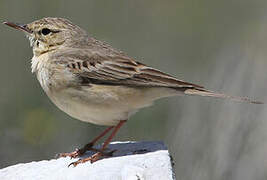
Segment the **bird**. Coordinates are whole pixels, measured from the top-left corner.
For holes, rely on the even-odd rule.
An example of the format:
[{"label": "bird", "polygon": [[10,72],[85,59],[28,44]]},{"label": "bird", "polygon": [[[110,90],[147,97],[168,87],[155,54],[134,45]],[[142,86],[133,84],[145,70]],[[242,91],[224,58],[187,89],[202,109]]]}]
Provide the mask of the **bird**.
[{"label": "bird", "polygon": [[[80,157],[88,150],[96,151],[93,155],[84,159],[80,159],[70,164],[74,166],[89,161],[92,163],[103,158],[111,156],[114,151],[107,152],[107,146],[124,123],[134,114],[140,109],[151,105],[156,100],[166,97],[185,95],[195,95],[229,99],[256,104],[263,104],[259,101],[253,101],[246,97],[231,96],[209,90],[199,85],[180,80],[173,76],[135,60],[123,52],[112,47],[108,44],[98,40],[91,36],[83,29],[65,18],[48,17],[26,24],[21,24],[10,22],[2,22],[11,27],[24,32],[28,38],[33,51],[33,56],[31,60],[31,70],[36,76],[42,88],[53,103],[60,109],[72,117],[79,120],[97,125],[108,126],[102,133],[83,147],[72,152],[59,154],[60,157],[69,157],[73,158]],[[105,141],[100,149],[94,148],[95,143],[111,131],[111,133]]]}]

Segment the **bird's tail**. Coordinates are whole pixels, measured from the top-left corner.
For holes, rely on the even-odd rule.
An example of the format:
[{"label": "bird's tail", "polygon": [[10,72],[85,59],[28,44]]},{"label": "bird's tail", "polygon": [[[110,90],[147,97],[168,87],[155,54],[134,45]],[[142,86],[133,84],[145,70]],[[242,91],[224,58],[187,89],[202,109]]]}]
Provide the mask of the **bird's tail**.
[{"label": "bird's tail", "polygon": [[264,104],[263,102],[257,101],[252,100],[246,97],[244,97],[232,96],[221,93],[213,92],[208,90],[202,89],[186,89],[184,92],[185,94],[190,95],[196,95],[212,97],[221,98],[229,99],[240,102],[244,102],[256,104]]}]

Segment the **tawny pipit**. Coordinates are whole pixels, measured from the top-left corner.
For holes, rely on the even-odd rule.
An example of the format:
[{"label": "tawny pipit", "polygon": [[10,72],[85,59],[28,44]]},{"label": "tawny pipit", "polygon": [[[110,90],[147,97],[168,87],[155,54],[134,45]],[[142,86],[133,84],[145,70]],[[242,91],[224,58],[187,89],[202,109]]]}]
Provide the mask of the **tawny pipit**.
[{"label": "tawny pipit", "polygon": [[[262,102],[252,101],[244,97],[234,97],[223,94],[210,91],[201,86],[176,79],[176,78],[158,70],[141,63],[129,57],[124,53],[113,48],[107,44],[97,40],[90,36],[84,30],[65,19],[61,18],[44,18],[28,24],[22,25],[9,22],[3,22],[7,25],[25,32],[30,41],[31,46],[33,47],[32,72],[35,73],[42,87],[52,102],[62,110],[71,116],[79,120],[96,124],[110,126],[105,131],[84,147],[71,153],[64,153],[60,156],[67,156],[76,157],[81,155],[88,149],[99,151],[91,157],[74,162],[73,165],[90,160],[92,162],[98,160],[101,156],[108,155],[104,150],[118,130],[129,117],[141,108],[151,105],[153,101],[164,97],[180,95],[192,95],[209,96],[221,98],[225,98],[253,103],[260,103]],[[112,133],[107,139],[100,150],[93,149],[93,144],[112,129]]]}]

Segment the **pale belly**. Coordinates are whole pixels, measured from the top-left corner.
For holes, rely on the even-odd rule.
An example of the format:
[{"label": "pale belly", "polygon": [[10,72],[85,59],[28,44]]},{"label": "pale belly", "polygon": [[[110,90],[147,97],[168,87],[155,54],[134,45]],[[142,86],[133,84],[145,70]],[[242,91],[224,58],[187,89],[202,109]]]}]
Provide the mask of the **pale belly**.
[{"label": "pale belly", "polygon": [[93,85],[89,87],[83,87],[80,89],[68,88],[61,90],[57,92],[46,92],[50,98],[60,109],[68,114],[73,117],[82,121],[89,122],[94,124],[111,126],[117,124],[121,120],[127,120],[129,116],[136,112],[139,109],[151,105],[154,100],[165,96],[169,96],[174,93],[167,92],[165,88],[142,88],[144,89],[137,88],[133,88],[117,86]]}]

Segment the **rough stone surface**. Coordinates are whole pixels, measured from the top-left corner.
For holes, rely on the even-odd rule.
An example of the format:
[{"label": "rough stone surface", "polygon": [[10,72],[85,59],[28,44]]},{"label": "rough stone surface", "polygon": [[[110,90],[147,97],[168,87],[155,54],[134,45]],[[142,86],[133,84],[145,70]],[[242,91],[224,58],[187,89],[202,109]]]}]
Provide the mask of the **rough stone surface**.
[{"label": "rough stone surface", "polygon": [[[113,157],[100,160],[92,164],[88,162],[74,167],[67,167],[72,162],[79,159],[62,158],[49,160],[43,160],[38,162],[22,163],[7,167],[0,170],[0,180],[29,180],[33,179],[44,180],[46,179],[51,180],[71,180],[75,179],[82,180],[88,179],[97,180],[172,180],[174,178],[170,156],[166,147],[162,142],[154,142],[113,142],[108,148],[112,150],[117,149]],[[88,152],[82,157],[87,157],[93,154],[92,152]]]}]

